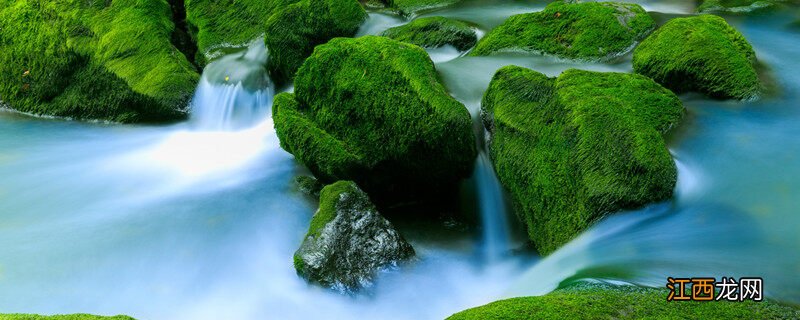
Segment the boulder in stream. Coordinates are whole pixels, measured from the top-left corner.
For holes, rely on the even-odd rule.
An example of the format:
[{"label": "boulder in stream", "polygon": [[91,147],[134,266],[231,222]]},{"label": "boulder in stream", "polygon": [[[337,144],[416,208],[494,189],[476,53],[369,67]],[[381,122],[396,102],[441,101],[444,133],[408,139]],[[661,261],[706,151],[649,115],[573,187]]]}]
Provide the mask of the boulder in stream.
[{"label": "boulder in stream", "polygon": [[552,79],[535,71],[515,66],[507,66],[497,71],[483,99],[482,106],[483,121],[490,135],[489,150],[498,177],[513,199],[517,214],[527,226],[529,237],[541,255],[549,254],[572,239],[604,215],[628,208],[635,208],[651,202],[666,200],[672,196],[677,177],[676,167],[662,136],[679,122],[684,112],[681,101],[673,93],[646,77],[634,74],[593,72],[571,69]]},{"label": "boulder in stream", "polygon": [[604,60],[622,55],[630,51],[635,44],[656,27],[655,22],[639,4],[608,2],[573,2],[557,1],[550,4],[542,11],[515,15],[511,17],[480,40],[470,55],[483,56],[503,52],[525,52],[557,56],[570,59],[591,60]]},{"label": "boulder in stream", "polygon": [[653,33],[636,48],[633,57],[633,67],[635,72],[649,77],[677,93],[692,91],[700,92],[714,98],[751,99],[757,97],[761,89],[760,80],[755,69],[756,57],[754,50],[742,34],[728,24],[724,19],[714,15],[704,14],[692,17],[672,19]]},{"label": "boulder in stream", "polygon": [[477,35],[474,29],[464,22],[443,17],[428,17],[416,19],[404,25],[388,29],[381,34],[382,36],[409,43],[425,48],[437,48],[446,45],[450,45],[461,51],[465,51],[473,47],[477,41]]},{"label": "boulder in stream", "polygon": [[197,70],[187,58],[187,54],[174,45],[172,35],[178,31],[172,20],[173,13],[167,1],[147,0],[122,0],[105,3],[86,3],[72,0],[42,3],[35,1],[18,1],[6,0],[0,8],[0,21],[4,22],[0,30],[0,97],[10,108],[29,113],[83,119],[95,119],[122,122],[162,122],[186,118],[187,101],[191,98],[199,78]]},{"label": "boulder in stream", "polygon": [[368,15],[357,0],[303,0],[287,6],[271,17],[266,23],[266,31],[265,41],[270,55],[268,63],[268,67],[272,76],[278,81],[292,79],[299,68],[306,58],[310,56],[316,46],[322,44],[335,37],[353,37]]},{"label": "boulder in stream", "polygon": [[354,39],[338,38],[316,48],[297,73],[294,93],[284,93],[276,96],[273,107],[273,118],[281,146],[309,168],[312,173],[323,182],[328,183],[340,180],[354,180],[374,198],[408,200],[410,196],[431,197],[454,187],[459,180],[470,175],[476,155],[476,150],[471,118],[465,106],[447,94],[428,55],[422,48],[383,37],[366,36]]},{"label": "boulder in stream", "polygon": [[395,266],[399,263],[414,257],[414,250],[394,228],[377,210],[370,200],[367,194],[351,181],[340,181],[323,188],[320,195],[320,207],[313,217],[307,234],[301,246],[294,255],[294,266],[299,275],[312,282],[343,292],[353,292],[370,285],[378,271]]}]

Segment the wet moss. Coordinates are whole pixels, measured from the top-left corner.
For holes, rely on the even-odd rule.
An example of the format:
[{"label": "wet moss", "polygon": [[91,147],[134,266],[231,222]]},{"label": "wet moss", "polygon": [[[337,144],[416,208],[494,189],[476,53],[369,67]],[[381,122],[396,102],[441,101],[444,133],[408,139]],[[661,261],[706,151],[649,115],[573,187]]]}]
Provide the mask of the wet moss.
[{"label": "wet moss", "polygon": [[321,181],[328,183],[339,180],[353,180],[374,197],[398,197],[409,195],[435,194],[470,174],[476,152],[470,117],[465,107],[447,94],[426,52],[419,47],[382,37],[368,36],[355,39],[339,38],[318,47],[300,69],[295,80],[295,94],[286,93],[276,96],[273,108],[273,117],[281,146],[309,168]]},{"label": "wet moss", "polygon": [[111,3],[68,1],[58,3],[33,0],[2,0],[0,20],[7,22],[0,30],[0,98],[13,108],[25,112],[85,119],[97,119],[124,122],[147,122],[179,119],[185,116],[186,103],[191,96],[199,76],[194,67],[170,41],[175,27],[171,20],[172,14],[168,2],[161,0],[138,1],[122,0]]},{"label": "wet moss", "polygon": [[754,65],[756,61],[755,52],[745,38],[722,18],[712,15],[701,15],[692,17],[672,19],[646,39],[635,49],[633,57],[633,67],[635,72],[649,77],[678,93],[689,91],[701,92],[711,97],[720,98],[750,99],[758,96],[761,86]]},{"label": "wet moss", "polygon": [[427,48],[437,48],[446,45],[450,45],[461,51],[465,51],[476,45],[477,37],[475,30],[465,23],[457,20],[450,19],[443,17],[428,17],[416,19],[404,25],[388,29],[380,35],[382,36]]},{"label": "wet moss", "polygon": [[621,55],[631,50],[634,44],[646,36],[655,26],[655,22],[640,5],[611,2],[590,2],[570,3],[557,1],[548,5],[543,11],[514,15],[481,39],[470,55],[480,56],[509,51],[521,51],[553,55],[573,59],[599,60]]},{"label": "wet moss", "polygon": [[555,79],[522,67],[510,66],[499,69],[483,99],[482,108],[484,123],[490,134],[490,152],[499,179],[514,199],[516,212],[527,226],[529,237],[540,254],[548,254],[563,245],[604,215],[628,208],[633,208],[671,197],[677,176],[676,169],[662,136],[682,118],[683,110],[680,100],[668,90],[643,76],[618,73],[601,73],[570,69]]},{"label": "wet moss", "polygon": [[627,286],[593,285],[577,285],[555,291],[543,296],[514,298],[493,302],[489,304],[459,312],[449,317],[448,320],[497,319],[513,320],[534,319],[705,319],[795,319],[800,317],[800,313],[797,309],[770,301],[756,302],[752,301],[736,302],[666,302],[667,289],[661,289]]},{"label": "wet moss", "polygon": [[270,51],[268,66],[274,78],[281,80],[291,79],[307,57],[311,55],[315,46],[322,44],[335,37],[353,37],[367,16],[367,14],[357,0],[305,0],[290,5],[281,10],[270,18],[266,25],[266,44]]}]

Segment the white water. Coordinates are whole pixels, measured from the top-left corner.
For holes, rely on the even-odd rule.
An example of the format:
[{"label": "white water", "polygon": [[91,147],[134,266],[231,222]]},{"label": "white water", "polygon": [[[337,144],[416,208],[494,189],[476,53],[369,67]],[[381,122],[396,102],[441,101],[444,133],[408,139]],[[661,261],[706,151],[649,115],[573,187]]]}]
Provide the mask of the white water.
[{"label": "white water", "polygon": [[192,115],[192,121],[199,130],[232,130],[250,127],[263,121],[267,117],[270,110],[275,88],[267,74],[266,67],[268,56],[267,50],[262,39],[256,39],[246,49],[239,52],[225,55],[209,63],[205,68],[191,105]]},{"label": "white water", "polygon": [[[776,97],[746,104],[683,97],[690,114],[670,147],[678,160],[679,178],[675,201],[607,218],[558,251],[541,260],[508,252],[517,245],[506,241],[513,216],[501,204],[491,168],[482,156],[475,170],[475,195],[461,201],[468,203],[478,197],[479,228],[462,227],[447,220],[397,221],[398,228],[416,249],[420,260],[395,272],[380,275],[373,291],[351,299],[307,284],[294,273],[291,258],[305,232],[316,205],[291,189],[291,178],[306,171],[280,149],[269,116],[269,99],[257,98],[251,92],[271,87],[262,70],[249,73],[253,78],[233,74],[240,68],[220,68],[221,79],[261,79],[261,85],[229,85],[206,73],[197,93],[211,99],[195,99],[195,115],[189,123],[158,127],[96,124],[34,118],[0,111],[0,312],[128,314],[141,319],[440,319],[459,310],[516,294],[543,294],[569,280],[582,277],[617,280],[662,287],[666,276],[763,276],[768,297],[800,302],[799,284],[792,270],[800,270],[797,207],[800,144],[798,55],[800,35],[780,29],[785,16],[731,20],[755,46],[759,59],[772,68],[783,92]],[[576,63],[545,57],[508,55],[491,57],[459,57],[436,65],[449,90],[477,116],[481,97],[497,67],[515,63],[553,76],[568,68],[630,72],[630,62],[625,59],[615,64]],[[540,1],[489,2],[467,1],[463,5],[422,15],[441,14],[474,22],[485,32],[507,16],[544,7]],[[644,3],[665,12],[690,12],[694,1]],[[218,123],[241,104],[261,121],[234,116]],[[253,61],[262,66],[265,59],[250,59],[238,52],[231,63]],[[209,122],[199,120],[200,108],[207,108]],[[391,24],[374,23],[374,33],[384,30]]]}]

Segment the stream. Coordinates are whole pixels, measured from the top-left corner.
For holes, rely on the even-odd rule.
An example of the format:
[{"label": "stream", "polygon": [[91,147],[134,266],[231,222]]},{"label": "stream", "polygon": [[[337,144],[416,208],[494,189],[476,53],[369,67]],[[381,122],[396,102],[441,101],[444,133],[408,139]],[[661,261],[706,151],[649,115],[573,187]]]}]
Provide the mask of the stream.
[{"label": "stream", "polygon": [[[73,313],[124,314],[140,319],[441,319],[463,309],[514,296],[545,294],[577,278],[663,287],[667,277],[763,277],[766,297],[800,305],[800,212],[800,62],[800,31],[786,26],[798,16],[790,11],[758,16],[725,16],[751,43],[774,90],[753,102],[711,100],[693,93],[680,96],[689,112],[683,122],[667,139],[680,173],[674,199],[606,218],[551,255],[542,258],[526,250],[524,234],[483,150],[478,157],[473,177],[463,182],[460,203],[444,209],[472,217],[462,221],[432,211],[430,221],[399,221],[394,224],[416,249],[418,261],[380,275],[374,287],[359,296],[345,296],[307,283],[295,274],[291,257],[300,244],[317,205],[294,187],[293,177],[309,173],[279,146],[270,115],[272,96],[289,88],[275,88],[262,67],[269,57],[260,40],[213,62],[205,70],[192,105],[192,117],[183,123],[159,126],[113,124],[33,117],[0,109],[0,311],[49,314]],[[549,57],[509,54],[486,57],[466,57],[449,47],[430,51],[442,79],[453,96],[465,104],[478,125],[480,101],[495,70],[511,63],[554,76],[569,68],[631,73],[630,54],[610,63],[573,62]],[[483,35],[511,15],[543,9],[542,1],[490,1],[468,1],[418,16],[443,16],[469,21]],[[694,12],[694,0],[634,1],[664,17]],[[403,18],[372,12],[358,35],[373,34],[404,23]]]}]

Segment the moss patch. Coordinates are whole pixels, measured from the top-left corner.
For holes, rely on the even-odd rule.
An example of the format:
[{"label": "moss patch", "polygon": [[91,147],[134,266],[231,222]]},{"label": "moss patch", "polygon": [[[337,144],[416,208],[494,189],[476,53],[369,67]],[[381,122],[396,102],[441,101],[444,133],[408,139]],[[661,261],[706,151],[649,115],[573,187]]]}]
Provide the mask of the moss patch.
[{"label": "moss patch", "polygon": [[307,57],[311,55],[315,46],[322,44],[335,37],[351,37],[358,31],[359,27],[368,16],[357,0],[304,0],[288,6],[270,18],[266,25],[266,44],[270,51],[268,66],[274,78],[281,80],[291,79]]},{"label": "moss patch", "polygon": [[800,312],[796,309],[769,301],[757,302],[752,301],[738,302],[666,302],[667,289],[646,288],[629,286],[589,285],[579,285],[558,290],[543,296],[515,298],[493,302],[483,306],[470,309],[452,315],[448,320],[497,319],[513,320],[534,319],[795,319],[800,317]]},{"label": "moss patch", "polygon": [[193,92],[199,76],[194,67],[170,41],[175,28],[169,4],[164,0],[96,2],[74,1],[50,2],[34,0],[0,0],[0,20],[6,22],[0,30],[0,98],[13,108],[25,112],[86,119],[97,119],[126,122],[165,121],[184,117],[186,104]]},{"label": "moss patch", "polygon": [[756,61],[755,52],[745,38],[722,18],[712,15],[701,15],[692,17],[672,19],[641,43],[633,53],[633,67],[636,72],[647,76],[676,92],[697,91],[715,98],[725,98],[748,99],[756,97],[762,88],[754,66]]},{"label": "moss patch", "polygon": [[273,118],[281,146],[303,163],[322,181],[353,180],[374,197],[390,196],[417,195],[444,190],[461,178],[469,175],[476,153],[469,113],[463,105],[448,95],[425,51],[419,47],[382,37],[367,36],[355,39],[339,38],[318,47],[300,69],[295,80],[295,94],[284,93],[276,96],[273,108]]},{"label": "moss patch", "polygon": [[681,119],[684,110],[679,99],[669,91],[646,77],[630,74],[592,72],[570,69],[555,79],[522,67],[509,66],[500,69],[495,75],[483,99],[482,108],[484,123],[491,135],[490,152],[500,181],[509,191],[515,203],[517,213],[527,226],[530,239],[541,254],[548,254],[570,240],[603,215],[627,208],[632,208],[671,197],[677,178],[676,168],[661,136]]},{"label": "moss patch", "polygon": [[428,17],[416,19],[404,25],[388,29],[380,35],[382,36],[428,48],[437,48],[446,45],[451,45],[461,51],[465,51],[475,46],[477,39],[476,31],[463,22],[442,17]]},{"label": "moss patch", "polygon": [[0,320],[136,320],[130,317],[121,315],[113,316],[101,316],[86,314],[53,315],[45,316],[46,315],[24,314],[0,314]]},{"label": "moss patch", "polygon": [[655,22],[639,5],[609,2],[594,2],[568,3],[557,1],[548,5],[543,11],[512,16],[482,39],[471,54],[477,56],[487,55],[507,51],[522,51],[553,55],[573,59],[599,60],[617,56],[629,51],[635,43],[645,37],[649,31],[655,28]]}]

